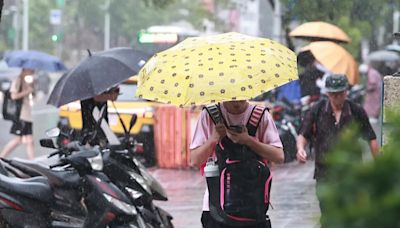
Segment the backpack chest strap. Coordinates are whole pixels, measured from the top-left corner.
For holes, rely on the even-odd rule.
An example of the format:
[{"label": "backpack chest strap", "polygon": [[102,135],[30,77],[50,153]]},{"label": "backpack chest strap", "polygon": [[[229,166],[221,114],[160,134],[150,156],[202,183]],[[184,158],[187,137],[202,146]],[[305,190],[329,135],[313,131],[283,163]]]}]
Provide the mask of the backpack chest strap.
[{"label": "backpack chest strap", "polygon": [[[261,119],[262,118],[265,111],[266,110],[268,110],[268,108],[261,106],[256,105],[253,109],[249,119],[246,125],[249,135],[254,136],[255,136]],[[204,107],[207,111],[211,118],[214,123],[215,124],[219,123],[223,123],[227,126],[226,122],[225,124],[225,119],[222,117],[220,109],[217,104],[210,104]]]}]

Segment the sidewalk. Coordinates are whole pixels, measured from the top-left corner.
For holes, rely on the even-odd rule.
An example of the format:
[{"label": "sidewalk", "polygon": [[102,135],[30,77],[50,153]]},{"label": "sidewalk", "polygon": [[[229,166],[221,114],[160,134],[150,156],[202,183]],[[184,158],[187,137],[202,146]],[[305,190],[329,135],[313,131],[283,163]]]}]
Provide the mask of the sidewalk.
[{"label": "sidewalk", "polygon": [[[313,162],[310,161],[305,164],[301,164],[294,162],[277,166],[273,168],[273,181],[271,193],[271,197],[272,209],[271,206],[268,212],[271,219],[273,228],[289,228],[293,227],[300,228],[311,228],[318,227],[318,220],[320,215],[318,203],[315,193],[315,182],[312,177],[314,167]],[[205,180],[197,170],[183,170],[155,169],[151,171],[156,179],[165,187],[169,197],[169,201],[165,202],[158,202],[156,203],[174,216],[173,224],[178,228],[201,228],[200,220],[204,190],[206,185]]]}]

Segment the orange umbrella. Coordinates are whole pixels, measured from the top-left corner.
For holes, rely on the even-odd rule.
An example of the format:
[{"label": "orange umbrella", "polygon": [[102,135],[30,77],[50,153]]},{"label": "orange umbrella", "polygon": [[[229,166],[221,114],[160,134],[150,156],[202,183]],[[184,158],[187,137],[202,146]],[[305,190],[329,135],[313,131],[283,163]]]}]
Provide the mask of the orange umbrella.
[{"label": "orange umbrella", "polygon": [[306,46],[301,48],[301,52],[308,51],[312,53],[316,60],[320,62],[324,66],[333,73],[346,74],[350,85],[354,85],[358,83],[359,80],[358,65],[357,63],[350,53],[346,51],[343,47],[333,42],[327,41],[316,41],[318,42],[313,42]]},{"label": "orange umbrella", "polygon": [[321,40],[349,43],[352,41],[348,36],[343,30],[336,26],[327,22],[317,21],[314,22],[308,22],[300,25],[290,32],[289,36],[293,37],[306,39],[316,41],[323,41]]}]

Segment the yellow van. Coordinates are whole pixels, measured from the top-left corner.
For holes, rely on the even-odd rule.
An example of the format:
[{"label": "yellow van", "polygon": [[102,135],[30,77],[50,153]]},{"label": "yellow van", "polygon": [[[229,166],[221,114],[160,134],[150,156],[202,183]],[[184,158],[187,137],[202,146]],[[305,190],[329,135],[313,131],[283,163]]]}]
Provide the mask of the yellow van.
[{"label": "yellow van", "polygon": [[[124,134],[124,130],[116,112],[118,112],[127,129],[129,126],[130,120],[134,112],[137,116],[137,121],[130,133],[135,136],[136,141],[143,144],[144,149],[143,154],[147,166],[155,165],[154,129],[154,111],[157,103],[137,98],[135,95],[137,87],[137,76],[134,76],[120,85],[120,94],[118,98],[114,103],[110,102],[108,103],[109,123],[110,127],[117,136],[121,136]],[[74,129],[78,134],[82,127],[81,110],[79,100],[60,107],[59,116],[60,116],[59,125],[61,129]]]}]

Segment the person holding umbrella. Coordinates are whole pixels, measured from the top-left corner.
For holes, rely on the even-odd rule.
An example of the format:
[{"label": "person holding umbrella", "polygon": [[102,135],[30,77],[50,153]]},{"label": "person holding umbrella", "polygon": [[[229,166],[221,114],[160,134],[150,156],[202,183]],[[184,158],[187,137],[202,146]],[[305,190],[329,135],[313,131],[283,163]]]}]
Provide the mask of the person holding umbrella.
[{"label": "person holding umbrella", "polygon": [[22,102],[20,114],[12,124],[11,128],[10,133],[16,136],[6,144],[0,153],[0,157],[6,157],[10,153],[18,146],[22,143],[26,145],[27,156],[30,160],[34,159],[34,147],[32,131],[32,116],[31,95],[33,91],[33,83],[32,76],[35,72],[31,69],[23,69],[18,77],[12,81],[10,91],[11,95],[11,99],[16,100],[22,99]]},{"label": "person holding umbrella", "polygon": [[0,157],[5,157],[21,143],[25,143],[27,146],[27,154],[29,159],[34,159],[34,146],[32,132],[32,106],[31,95],[34,89],[33,86],[33,80],[32,76],[36,70],[51,71],[63,71],[67,69],[61,60],[57,57],[42,52],[30,50],[26,51],[20,50],[6,52],[4,59],[8,66],[22,69],[22,71],[17,79],[13,81],[10,91],[11,93],[11,98],[15,100],[22,99],[22,106],[19,118],[13,124],[11,128],[11,133],[17,136],[5,146],[0,154]]},{"label": "person holding umbrella", "polygon": [[81,103],[82,124],[83,122],[82,132],[86,142],[87,139],[91,145],[103,145],[106,143],[114,144],[119,142],[108,125],[108,112],[107,101],[115,101],[119,94],[119,89],[118,85],[133,75],[137,74],[145,62],[149,57],[147,53],[130,48],[120,47],[92,54],[88,49],[88,56],[72,69],[66,73],[58,80],[51,93],[47,103],[58,107],[80,99]]},{"label": "person holding umbrella", "polygon": [[[264,93],[297,79],[298,75],[296,57],[295,53],[278,43],[269,39],[254,37],[232,32],[228,33],[201,37],[188,38],[177,45],[167,50],[156,54],[146,63],[139,73],[139,86],[136,92],[137,97],[183,107],[199,105],[207,105],[198,121],[191,147],[191,164],[203,170],[209,158],[219,157],[217,162],[240,165],[249,162],[238,170],[250,175],[248,171],[257,166],[261,178],[247,178],[254,181],[254,185],[243,186],[244,181],[236,182],[231,189],[238,190],[247,195],[261,191],[262,199],[240,200],[231,199],[226,202],[245,202],[246,206],[233,203],[224,204],[224,196],[217,197],[219,185],[223,191],[227,189],[224,183],[219,184],[219,178],[214,178],[215,182],[209,185],[208,169],[204,170],[207,181],[207,190],[204,195],[202,221],[203,227],[231,227],[232,222],[235,226],[248,227],[271,227],[270,221],[267,215],[269,199],[269,189],[271,178],[268,166],[263,159],[278,163],[283,161],[284,157],[281,142],[274,123],[265,107],[251,105],[248,101]],[[239,161],[228,156],[228,160],[217,156],[225,154],[216,152],[224,147],[243,155]],[[236,175],[228,175],[218,164],[212,177],[219,176],[223,180],[227,179],[234,180]],[[207,113],[212,109],[222,118],[215,118]],[[228,204],[232,211],[225,210]],[[238,218],[235,214],[244,212]],[[246,209],[251,211],[244,216]],[[226,119],[222,123],[216,120]],[[227,196],[235,191],[230,191]],[[224,142],[218,140],[223,138]]]},{"label": "person holding umbrella", "polygon": [[94,109],[97,108],[100,110],[100,120],[108,122],[108,108],[107,101],[115,101],[119,94],[119,86],[115,86],[110,89],[92,98],[86,99],[80,101],[81,105],[82,125],[82,129],[83,135],[91,134],[96,133],[96,137],[93,138],[90,142],[91,145],[106,145],[108,140],[106,135],[98,123],[93,114]]}]

